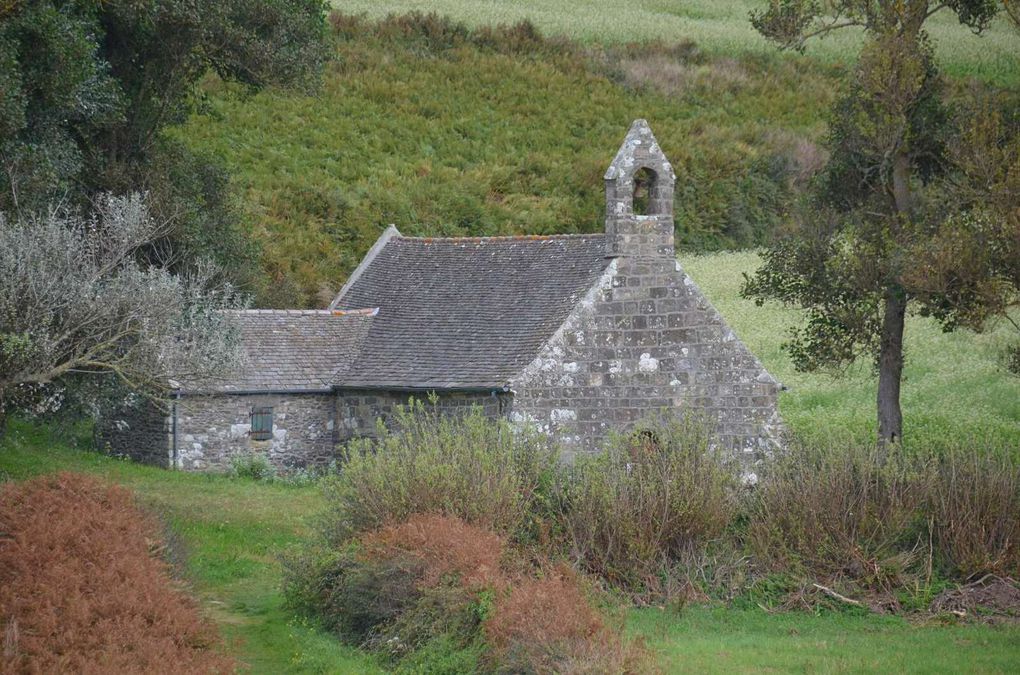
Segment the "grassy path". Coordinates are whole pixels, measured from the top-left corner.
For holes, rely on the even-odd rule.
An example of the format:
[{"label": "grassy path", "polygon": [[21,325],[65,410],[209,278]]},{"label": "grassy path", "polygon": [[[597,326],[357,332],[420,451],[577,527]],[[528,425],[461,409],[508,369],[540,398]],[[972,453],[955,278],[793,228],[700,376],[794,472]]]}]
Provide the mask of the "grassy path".
[{"label": "grassy path", "polygon": [[284,608],[280,589],[281,571],[277,556],[308,533],[308,519],[320,509],[319,493],[315,487],[260,483],[223,477],[172,472],[138,465],[67,447],[76,439],[59,439],[38,428],[15,422],[0,447],[0,475],[15,479],[58,470],[78,471],[97,475],[135,490],[145,505],[163,517],[180,538],[186,561],[186,575],[207,612],[219,625],[231,649],[255,673],[290,673],[305,672],[368,673],[381,672],[375,662],[360,651],[342,645],[329,635],[297,620]]},{"label": "grassy path", "polygon": [[[145,503],[165,516],[181,539],[187,555],[186,573],[208,613],[220,625],[231,649],[255,673],[382,673],[379,662],[291,616],[283,606],[280,590],[280,568],[275,557],[307,533],[309,520],[321,506],[316,488],[174,472],[140,466],[71,448],[72,439],[59,437],[33,426],[16,421],[0,447],[0,476],[13,480],[60,469],[92,473],[134,489]],[[633,610],[628,617],[629,630],[640,635],[660,657],[667,672],[964,672],[1010,673],[1020,661],[1020,627],[929,625],[915,626],[900,618],[867,615],[790,613],[772,616],[755,609],[691,608],[679,614],[655,609]]]}]

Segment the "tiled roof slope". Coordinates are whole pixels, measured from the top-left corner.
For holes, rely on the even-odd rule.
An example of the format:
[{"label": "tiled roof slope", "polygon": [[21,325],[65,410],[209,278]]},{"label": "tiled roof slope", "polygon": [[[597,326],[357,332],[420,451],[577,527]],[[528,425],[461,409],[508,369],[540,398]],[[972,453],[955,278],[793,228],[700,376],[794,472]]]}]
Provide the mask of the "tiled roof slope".
[{"label": "tiled roof slope", "polygon": [[370,306],[380,308],[355,366],[336,381],[341,386],[428,388],[500,388],[530,362],[608,265],[604,250],[604,234],[473,238],[431,238],[391,237],[334,304],[342,309]]},{"label": "tiled roof slope", "polygon": [[237,318],[242,348],[242,362],[238,369],[214,381],[184,382],[183,391],[220,392],[248,392],[329,391],[336,378],[342,375],[354,362],[371,325],[375,311],[363,309],[349,312],[325,310],[249,310],[233,312]]}]

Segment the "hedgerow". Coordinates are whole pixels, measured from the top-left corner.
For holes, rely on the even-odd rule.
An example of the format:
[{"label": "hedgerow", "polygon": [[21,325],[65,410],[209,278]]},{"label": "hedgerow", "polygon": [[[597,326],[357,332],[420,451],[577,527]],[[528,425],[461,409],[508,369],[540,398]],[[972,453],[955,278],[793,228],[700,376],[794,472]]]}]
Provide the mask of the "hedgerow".
[{"label": "hedgerow", "polygon": [[[848,444],[822,447],[794,442],[755,470],[762,478],[754,488],[742,483],[737,465],[715,446],[708,428],[694,419],[648,419],[638,435],[613,438],[602,453],[565,464],[554,462],[555,447],[536,445],[536,438],[475,411],[454,419],[418,404],[398,415],[398,424],[375,441],[361,441],[326,487],[329,508],[320,523],[317,540],[289,563],[288,595],[294,603],[328,617],[337,632],[367,641],[380,624],[403,630],[393,617],[427,617],[431,627],[444,616],[461,626],[478,608],[462,589],[482,586],[514,599],[521,583],[537,598],[551,591],[528,574],[527,569],[549,569],[552,560],[636,601],[683,602],[713,598],[774,604],[825,603],[867,604],[884,609],[925,609],[941,589],[987,577],[1008,585],[1020,577],[1020,457],[975,444],[952,451],[921,451]],[[490,627],[483,643],[469,620],[471,638],[457,643],[507,663],[522,655],[530,662],[545,658],[526,648],[527,637],[509,638],[518,629]],[[496,568],[517,570],[503,586],[490,574]],[[402,600],[425,578],[429,599],[415,591],[409,605]],[[460,519],[426,535],[436,517]],[[452,575],[462,581],[453,591],[436,581]],[[453,639],[449,623],[428,638]],[[408,632],[397,635],[410,655]],[[481,528],[492,535],[470,534],[466,527]],[[461,609],[440,610],[453,602]]]}]

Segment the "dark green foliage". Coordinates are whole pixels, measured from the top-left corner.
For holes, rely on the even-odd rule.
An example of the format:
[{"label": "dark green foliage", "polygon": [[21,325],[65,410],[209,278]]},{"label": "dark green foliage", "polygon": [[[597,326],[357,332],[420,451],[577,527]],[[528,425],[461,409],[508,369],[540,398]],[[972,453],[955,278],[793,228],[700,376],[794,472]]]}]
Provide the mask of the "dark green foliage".
[{"label": "dark green foliage", "polygon": [[[886,188],[892,184],[893,164],[881,152],[885,147],[874,137],[890,131],[881,128],[885,119],[898,112],[907,128],[902,133],[910,163],[918,180],[926,185],[945,170],[946,141],[949,119],[942,99],[944,86],[934,62],[930,43],[923,34],[916,37],[917,43],[904,47],[899,39],[881,39],[862,52],[859,75],[850,82],[849,89],[836,104],[830,118],[827,144],[832,157],[820,179],[818,199],[842,213],[860,207],[871,206],[872,210],[888,208],[876,203],[887,200]],[[895,49],[918,54],[917,71],[894,76],[917,78],[900,110],[890,111],[889,91],[876,85],[872,78],[891,76],[892,66],[889,55]]]},{"label": "dark green foliage", "polygon": [[1003,358],[1007,370],[1014,375],[1020,376],[1020,344],[1017,344],[1008,346]]},{"label": "dark green foliage", "polygon": [[325,56],[322,0],[256,0],[135,2],[131,0],[57,2],[53,0],[30,0],[5,7],[0,33],[0,210],[27,214],[58,204],[88,211],[98,194],[148,190],[155,217],[174,224],[167,241],[179,263],[188,264],[199,258],[212,258],[241,281],[250,282],[242,271],[254,253],[236,225],[236,216],[227,198],[225,177],[209,155],[191,151],[165,137],[166,127],[183,122],[194,107],[196,84],[208,70],[251,87],[279,84],[304,86],[315,82]]},{"label": "dark green foliage", "polygon": [[532,25],[471,29],[435,15],[396,16],[377,22],[333,13],[337,60],[328,65],[323,90],[314,98],[270,89],[254,97],[214,80],[207,85],[208,109],[181,129],[179,137],[192,148],[202,148],[223,156],[245,197],[245,219],[253,236],[263,247],[262,268],[273,281],[272,294],[261,297],[262,304],[322,306],[390,222],[409,235],[481,235],[602,231],[604,203],[602,176],[632,119],[647,117],[679,175],[676,214],[678,242],[687,250],[753,246],[767,241],[781,221],[819,130],[821,112],[832,95],[830,71],[812,62],[762,58],[739,60],[709,57],[688,43],[591,48],[538,34]]}]

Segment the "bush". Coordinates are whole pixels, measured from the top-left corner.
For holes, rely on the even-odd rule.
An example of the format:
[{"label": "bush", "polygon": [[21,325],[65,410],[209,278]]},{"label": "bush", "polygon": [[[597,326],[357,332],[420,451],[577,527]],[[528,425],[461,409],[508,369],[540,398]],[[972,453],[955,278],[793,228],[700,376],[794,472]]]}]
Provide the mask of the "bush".
[{"label": "bush", "polygon": [[522,580],[495,604],[492,615],[485,622],[485,635],[492,648],[488,660],[494,672],[517,673],[633,673],[653,670],[646,654],[638,647],[624,643],[618,631],[611,630],[585,597],[577,576],[569,568],[559,567],[543,577]]},{"label": "bush", "polygon": [[500,563],[504,548],[503,540],[492,532],[466,524],[460,519],[430,514],[415,514],[404,522],[363,534],[359,539],[338,550],[306,554],[305,558],[288,565],[286,594],[291,603],[320,618],[326,627],[348,642],[383,652],[393,657],[404,657],[437,641],[465,649],[471,647],[481,622],[480,606],[491,589],[503,587]]},{"label": "bush", "polygon": [[1019,575],[1020,563],[1020,467],[1015,456],[976,446],[950,451],[938,458],[927,454],[910,455],[897,448],[888,458],[874,448],[858,447],[820,450],[794,447],[781,458],[759,488],[747,533],[752,551],[773,572],[794,573],[824,583],[843,583],[856,588],[893,592],[917,587],[923,575],[923,586],[941,583],[933,575],[961,582],[983,574]]},{"label": "bush", "polygon": [[230,460],[231,472],[234,476],[258,481],[263,480],[272,480],[276,475],[275,469],[265,454],[261,453],[245,453],[232,456]]},{"label": "bush", "polygon": [[235,663],[217,651],[221,642],[212,624],[202,618],[196,605],[172,580],[167,564],[152,555],[160,549],[159,528],[136,508],[131,492],[118,487],[107,487],[90,478],[68,473],[0,486],[0,628],[4,635],[0,659],[1,672],[162,672],[172,663],[174,672],[233,672]]},{"label": "bush", "polygon": [[845,582],[888,590],[907,581],[911,567],[924,558],[925,534],[920,516],[930,484],[924,465],[896,451],[884,462],[879,451],[866,445],[822,450],[793,446],[778,460],[760,486],[748,531],[751,549],[769,569],[807,575],[824,583]]},{"label": "bush", "polygon": [[713,449],[711,431],[697,419],[661,421],[632,436],[614,438],[605,453],[579,459],[561,475],[557,492],[557,515],[574,557],[584,569],[611,582],[633,590],[660,590],[661,576],[685,556],[702,551],[710,541],[717,539],[736,517],[739,505],[736,466]]},{"label": "bush", "polygon": [[970,450],[959,450],[945,456],[938,464],[927,506],[936,552],[950,574],[957,578],[966,579],[985,574],[997,574],[1020,578],[1020,468],[1015,460],[1005,454]]},{"label": "bush", "polygon": [[538,513],[544,506],[543,492],[552,480],[556,456],[546,437],[513,428],[507,421],[487,419],[478,407],[458,417],[442,416],[437,405],[412,401],[410,406],[397,410],[393,432],[381,428],[379,438],[355,441],[348,447],[340,474],[325,481],[327,508],[323,530],[331,545],[342,544],[355,534],[405,520],[413,513],[436,513],[456,516],[519,541],[534,536]]},{"label": "bush", "polygon": [[[414,514],[405,521],[364,533],[341,549],[329,549],[288,567],[287,596],[291,602],[318,616],[326,626],[346,641],[377,651],[393,659],[402,669],[420,672],[626,672],[631,664],[642,663],[643,652],[626,645],[619,632],[607,626],[583,594],[576,578],[568,570],[557,570],[538,580],[532,578],[535,566],[520,574],[509,571],[506,541],[497,534],[454,517],[434,514]],[[551,569],[549,562],[539,560],[537,569]]]}]

